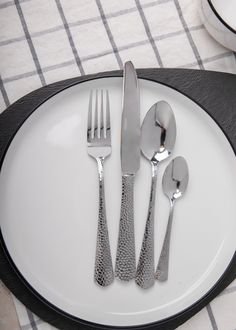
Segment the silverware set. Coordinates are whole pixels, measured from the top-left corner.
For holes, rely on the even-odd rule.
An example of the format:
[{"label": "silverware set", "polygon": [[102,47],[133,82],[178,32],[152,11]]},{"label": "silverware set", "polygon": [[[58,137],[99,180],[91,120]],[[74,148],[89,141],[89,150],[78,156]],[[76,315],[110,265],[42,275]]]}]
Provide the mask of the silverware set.
[{"label": "silverware set", "polygon": [[[159,164],[172,154],[176,138],[176,121],[170,105],[164,101],[160,101],[154,104],[147,113],[140,129],[140,108],[138,80],[132,62],[126,62],[124,68],[121,137],[121,154],[122,186],[121,207],[118,239],[115,268],[115,276],[123,281],[135,280],[136,284],[145,289],[149,288],[154,285],[155,280],[164,281],[168,280],[170,241],[174,207],[176,201],[183,196],[188,184],[188,168],[186,160],[182,157],[177,157],[171,161],[165,170],[162,181],[163,192],[168,197],[170,204],[170,212],[163,244],[156,271],[154,263],[154,227],[156,190]],[[109,96],[108,91],[97,91],[90,92],[87,131],[87,144],[88,154],[96,160],[98,171],[99,193],[99,205],[94,279],[100,286],[108,286],[114,281],[114,275],[110,247],[106,216],[104,184],[104,161],[111,153],[111,133]],[[141,249],[138,264],[136,269],[134,218],[134,190],[135,178],[140,166],[141,153],[151,164],[152,177],[148,211]]]}]

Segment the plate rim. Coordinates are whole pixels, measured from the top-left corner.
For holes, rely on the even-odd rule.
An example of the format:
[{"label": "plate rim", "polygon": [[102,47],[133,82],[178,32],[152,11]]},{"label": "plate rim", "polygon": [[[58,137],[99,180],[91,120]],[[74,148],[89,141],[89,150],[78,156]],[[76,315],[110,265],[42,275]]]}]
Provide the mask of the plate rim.
[{"label": "plate rim", "polygon": [[[228,266],[214,285],[209,291],[194,303],[180,312],[158,321],[146,324],[130,326],[115,326],[99,324],[81,319],[62,310],[48,301],[35,290],[26,280],[18,269],[9,253],[2,234],[1,227],[0,228],[0,277],[3,281],[16,296],[20,300],[34,312],[46,321],[62,329],[99,329],[164,329],[169,330],[174,329],[194,315],[222,291],[228,284],[232,282],[236,274],[236,251],[234,254]],[[48,85],[30,93],[14,103],[3,112],[0,117],[0,122],[5,123],[7,119],[12,126],[9,133],[5,131],[3,142],[0,143],[0,172],[9,147],[18,131],[27,119],[44,103],[52,97],[69,88],[82,83],[92,80],[104,78],[113,78],[122,76],[122,71],[110,71],[76,78],[68,79]],[[236,148],[225,130],[221,125],[209,112],[205,107],[193,98],[170,84],[159,81],[147,75],[145,76],[145,70],[151,70],[149,69],[138,70],[138,77],[147,80],[164,85],[174,90],[188,98],[202,108],[212,119],[222,131],[236,156]],[[33,106],[25,109],[24,113],[17,113],[17,109],[19,104],[28,104],[33,96],[37,99],[40,96],[40,101]],[[180,71],[200,71],[198,70],[174,69],[163,69],[161,70]],[[29,291],[32,297],[25,297],[25,288]],[[57,314],[57,319],[50,315],[52,311]],[[45,306],[44,311],[39,304]],[[20,283],[20,293],[17,287]],[[12,280],[13,272],[16,276]],[[139,74],[141,70],[144,74]],[[70,323],[70,328],[66,324]]]},{"label": "plate rim", "polygon": [[236,29],[235,29],[224,20],[220,15],[216,9],[213,3],[212,4],[212,0],[207,0],[210,7],[213,12],[217,18],[224,26],[225,27],[234,34],[236,34]]}]

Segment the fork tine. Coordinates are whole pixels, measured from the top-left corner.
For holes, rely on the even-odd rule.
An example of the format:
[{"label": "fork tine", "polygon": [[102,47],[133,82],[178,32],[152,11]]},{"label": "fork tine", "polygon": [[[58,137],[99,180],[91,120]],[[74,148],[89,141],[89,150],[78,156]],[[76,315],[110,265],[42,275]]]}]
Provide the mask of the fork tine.
[{"label": "fork tine", "polygon": [[87,139],[88,141],[92,139],[93,135],[92,120],[92,94],[93,94],[91,89],[89,99],[88,116],[87,129]]},{"label": "fork tine", "polygon": [[100,137],[99,125],[98,116],[98,90],[96,90],[95,103],[95,108],[94,123],[94,136],[98,138]]},{"label": "fork tine", "polygon": [[110,136],[110,111],[109,96],[108,90],[106,90],[106,137]]},{"label": "fork tine", "polygon": [[100,132],[101,138],[105,138],[104,120],[104,109],[103,102],[104,104],[103,97],[103,90],[101,90],[101,104],[100,119]]}]

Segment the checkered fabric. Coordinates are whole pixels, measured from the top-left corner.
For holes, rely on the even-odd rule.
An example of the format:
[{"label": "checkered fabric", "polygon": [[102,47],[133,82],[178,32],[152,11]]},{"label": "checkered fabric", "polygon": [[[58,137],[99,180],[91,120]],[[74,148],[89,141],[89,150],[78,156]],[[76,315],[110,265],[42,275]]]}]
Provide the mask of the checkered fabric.
[{"label": "checkered fabric", "polygon": [[[147,67],[171,67],[203,69],[236,73],[236,55],[223,47],[210,37],[201,22],[198,14],[199,0],[45,0],[0,0],[0,106],[1,112],[13,102],[31,91],[52,82],[76,76],[103,71],[121,69],[123,61],[132,60],[136,68]],[[236,280],[210,304],[194,317],[178,329],[185,330],[236,330]],[[14,298],[14,301],[22,330],[48,330],[53,328],[34,315]]]}]

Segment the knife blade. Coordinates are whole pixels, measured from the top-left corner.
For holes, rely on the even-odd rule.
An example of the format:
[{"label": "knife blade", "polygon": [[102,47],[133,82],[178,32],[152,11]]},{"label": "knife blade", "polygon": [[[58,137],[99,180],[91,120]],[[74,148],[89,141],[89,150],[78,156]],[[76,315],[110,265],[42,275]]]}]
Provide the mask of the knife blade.
[{"label": "knife blade", "polygon": [[140,135],[141,137],[140,128],[140,111],[139,90],[138,81],[135,69],[131,61],[125,63],[124,69],[123,90],[123,105],[121,133],[121,160],[122,174],[126,175],[129,174],[135,174],[140,166]]},{"label": "knife blade", "polygon": [[140,139],[141,135],[140,124],[140,102],[138,81],[135,69],[131,61],[125,63],[124,67],[123,88],[123,106],[121,132],[121,157],[122,179],[122,188],[121,209],[118,242],[116,260],[115,276],[126,281],[134,279],[136,270],[135,251],[134,224],[134,212],[133,208],[134,201],[133,197],[134,193],[134,185],[135,175],[140,166]]}]

